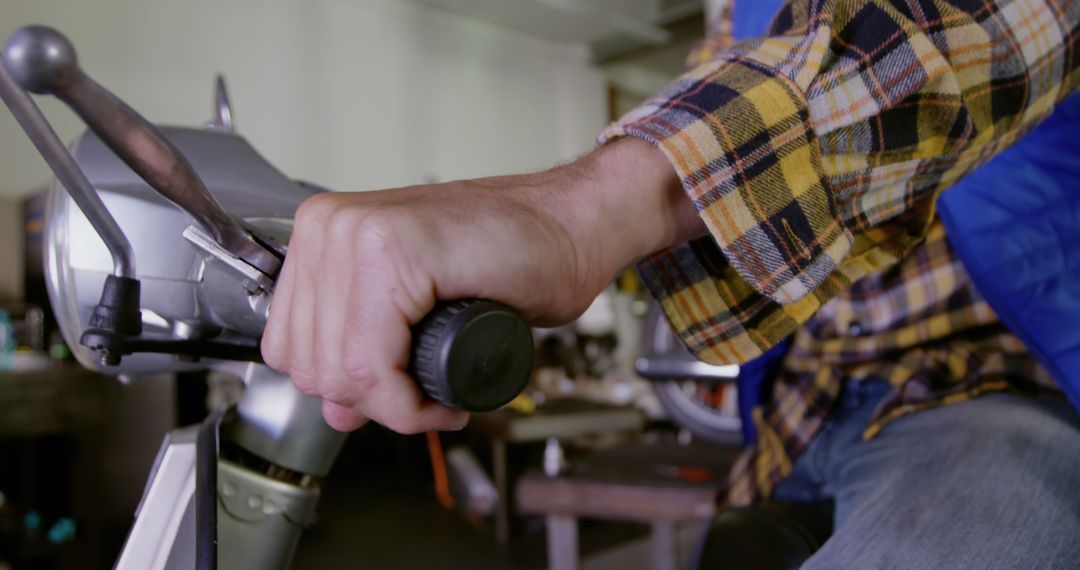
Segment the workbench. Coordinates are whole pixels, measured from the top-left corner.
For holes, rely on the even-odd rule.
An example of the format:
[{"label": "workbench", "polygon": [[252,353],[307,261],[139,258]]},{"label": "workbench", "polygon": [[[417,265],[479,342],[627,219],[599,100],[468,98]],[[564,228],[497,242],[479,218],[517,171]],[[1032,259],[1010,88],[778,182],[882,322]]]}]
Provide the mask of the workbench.
[{"label": "workbench", "polygon": [[548,402],[534,412],[526,414],[509,408],[474,415],[469,424],[470,430],[490,439],[492,451],[492,467],[499,501],[495,512],[495,526],[496,542],[504,545],[509,539],[510,512],[510,484],[507,465],[507,445],[543,441],[549,438],[564,440],[599,434],[638,434],[644,429],[645,417],[641,411],[630,407],[619,407],[573,399],[562,399]]},{"label": "workbench", "polygon": [[519,481],[517,488],[517,505],[520,513],[544,516],[547,524],[548,560],[550,570],[577,570],[580,566],[577,537],[578,518],[631,521],[650,525],[652,536],[652,569],[657,570],[673,570],[680,567],[681,557],[676,544],[676,530],[680,524],[706,521],[712,517],[728,471],[738,452],[737,447],[720,447],[697,443],[682,446],[672,440],[652,443],[630,443],[593,454],[571,464],[565,473],[552,477],[537,472],[528,474]]}]

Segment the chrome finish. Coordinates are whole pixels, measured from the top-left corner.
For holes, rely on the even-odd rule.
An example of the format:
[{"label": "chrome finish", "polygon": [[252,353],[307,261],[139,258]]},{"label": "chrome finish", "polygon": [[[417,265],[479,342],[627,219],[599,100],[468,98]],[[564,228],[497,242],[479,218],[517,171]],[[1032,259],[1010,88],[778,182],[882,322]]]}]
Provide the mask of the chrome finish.
[{"label": "chrome finish", "polygon": [[348,434],[331,429],[326,423],[321,414],[322,401],[299,392],[288,377],[260,364],[250,364],[245,375],[246,388],[236,408],[235,419],[221,427],[223,436],[252,453],[275,464],[303,473],[322,477],[328,473]]},{"label": "chrome finish", "polygon": [[201,321],[197,321],[181,319],[177,319],[172,322],[171,331],[173,336],[178,339],[189,340],[206,338],[214,335],[221,331],[219,328]]},{"label": "chrome finish", "polygon": [[224,77],[218,74],[215,81],[214,106],[214,117],[207,125],[208,128],[232,133],[236,131],[234,120],[234,116],[228,94]]},{"label": "chrome finish", "polygon": [[159,130],[126,104],[84,73],[79,66],[74,48],[64,36],[55,30],[42,26],[27,26],[15,32],[7,44],[6,57],[12,76],[24,87],[36,93],[54,95],[67,104],[126,163],[163,196],[190,214],[207,233],[224,248],[271,277],[280,269],[281,259],[258,243],[221,206],[185,157]]},{"label": "chrome finish", "polygon": [[235,272],[242,280],[243,287],[251,294],[259,292],[270,292],[273,288],[273,282],[263,273],[228,252],[195,226],[188,226],[183,233],[183,237],[203,251],[220,261]]},{"label": "chrome finish", "polygon": [[[266,319],[268,295],[249,295],[237,273],[184,238],[183,233],[194,221],[150,188],[97,137],[87,132],[72,144],[70,153],[115,219],[140,260],[138,276],[142,284],[143,331],[150,335],[172,336],[176,321],[201,322],[233,334],[260,335]],[[301,202],[319,190],[293,182],[266,161],[240,136],[215,130],[164,127],[160,131],[184,153],[228,211],[266,238],[285,244],[290,237],[294,213]],[[81,364],[94,370],[102,367],[88,350],[77,343],[100,296],[102,285],[111,265],[107,248],[73,201],[58,185],[51,190],[45,217],[46,284],[62,331]],[[120,366],[108,369],[109,374],[202,369],[219,365],[209,358],[198,363],[181,362],[166,354],[136,354],[125,356]]]},{"label": "chrome finish", "polygon": [[205,302],[206,313],[204,320],[222,324],[226,328],[251,337],[261,337],[267,321],[269,305],[272,297],[271,293],[252,285],[250,281],[238,279],[236,271],[216,258],[207,258],[205,262],[199,291]]},{"label": "chrome finish", "polygon": [[[34,67],[33,62],[18,64],[34,54],[27,53],[17,42],[9,42],[0,61],[0,96],[68,193],[88,219],[94,229],[104,242],[112,258],[113,274],[119,277],[136,278],[134,255],[131,245],[85,175],[29,95],[21,89],[9,72],[9,68],[24,70],[28,67]],[[63,46],[56,46],[45,51],[60,51]],[[23,79],[32,86],[34,77]]]},{"label": "chrome finish", "polygon": [[739,365],[713,365],[693,359],[690,355],[684,356],[665,354],[652,354],[640,357],[635,362],[635,369],[640,376],[652,380],[667,380],[678,379],[726,381],[734,381],[739,375]]}]

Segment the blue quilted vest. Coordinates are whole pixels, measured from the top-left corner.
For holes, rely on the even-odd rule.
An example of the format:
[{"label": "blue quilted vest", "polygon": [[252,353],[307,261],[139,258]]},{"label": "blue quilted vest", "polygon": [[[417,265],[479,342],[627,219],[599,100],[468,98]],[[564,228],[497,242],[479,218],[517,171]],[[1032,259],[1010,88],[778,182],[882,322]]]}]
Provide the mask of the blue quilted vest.
[{"label": "blue quilted vest", "polygon": [[1080,411],[1080,95],[1074,95],[1060,103],[1051,116],[1022,139],[943,193],[936,204],[951,244],[963,262],[974,284],[1005,324],[1050,372],[1073,405]]}]

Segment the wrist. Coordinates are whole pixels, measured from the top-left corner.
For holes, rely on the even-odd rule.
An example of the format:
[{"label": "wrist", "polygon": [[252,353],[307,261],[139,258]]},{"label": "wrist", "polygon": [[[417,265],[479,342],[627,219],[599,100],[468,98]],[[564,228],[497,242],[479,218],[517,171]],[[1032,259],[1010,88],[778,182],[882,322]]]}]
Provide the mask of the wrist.
[{"label": "wrist", "polygon": [[590,248],[599,259],[590,260],[607,268],[609,278],[626,267],[655,252],[706,234],[707,230],[684,191],[673,166],[660,149],[647,141],[631,137],[624,137],[611,142],[583,158],[573,165],[579,170],[574,211],[578,215],[573,226],[579,232],[576,239]]}]

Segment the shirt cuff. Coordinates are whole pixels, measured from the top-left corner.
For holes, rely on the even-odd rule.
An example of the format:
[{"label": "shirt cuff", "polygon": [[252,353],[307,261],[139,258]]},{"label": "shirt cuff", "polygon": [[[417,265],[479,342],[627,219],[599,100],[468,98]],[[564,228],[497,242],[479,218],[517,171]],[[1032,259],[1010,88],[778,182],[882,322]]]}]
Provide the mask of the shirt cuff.
[{"label": "shirt cuff", "polygon": [[842,223],[822,170],[819,149],[810,121],[805,99],[795,84],[764,64],[747,59],[714,62],[697,68],[676,80],[669,88],[606,129],[600,137],[602,143],[621,136],[636,136],[657,145],[671,161],[686,191],[722,253],[744,281],[761,294],[780,304],[794,303],[824,283],[852,248],[853,237]]}]

